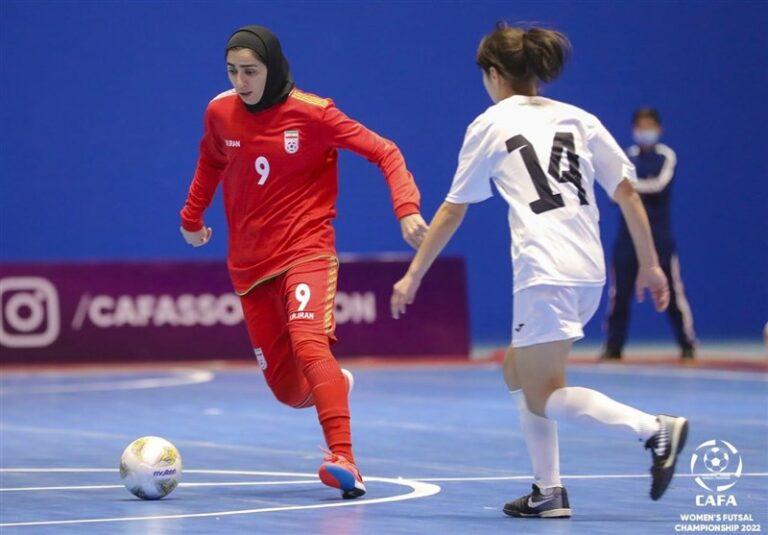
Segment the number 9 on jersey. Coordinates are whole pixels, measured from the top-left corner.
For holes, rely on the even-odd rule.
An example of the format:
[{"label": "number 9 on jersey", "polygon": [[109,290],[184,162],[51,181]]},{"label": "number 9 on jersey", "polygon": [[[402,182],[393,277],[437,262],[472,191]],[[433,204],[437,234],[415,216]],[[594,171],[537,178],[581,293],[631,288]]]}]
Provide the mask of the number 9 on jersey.
[{"label": "number 9 on jersey", "polygon": [[270,170],[270,166],[267,158],[263,156],[259,156],[255,161],[255,169],[260,178],[257,185],[261,186],[265,184],[269,176]]}]

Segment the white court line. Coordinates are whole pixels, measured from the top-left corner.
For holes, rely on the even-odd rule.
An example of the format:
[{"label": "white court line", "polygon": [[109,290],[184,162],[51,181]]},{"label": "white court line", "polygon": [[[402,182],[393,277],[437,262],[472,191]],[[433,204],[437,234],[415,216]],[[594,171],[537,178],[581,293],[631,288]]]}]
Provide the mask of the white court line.
[{"label": "white court line", "polygon": [[[195,483],[180,483],[178,487],[197,487],[244,486],[263,486],[286,485],[311,484],[317,484],[321,483],[317,478],[310,480],[263,481],[233,482]],[[115,489],[124,488],[124,485],[83,485],[79,486],[62,486],[40,487],[28,487],[0,488],[0,492],[44,491],[63,490],[92,490]]]},{"label": "white court line", "polygon": [[[266,481],[195,483],[180,483],[179,487],[265,486],[285,485],[320,484],[320,480],[314,479],[304,480]],[[505,481],[515,481],[531,479],[530,475],[521,475],[518,476],[456,477],[436,478],[407,478],[413,481],[435,483],[464,482]],[[23,487],[0,488],[0,492],[45,491],[70,490],[89,490],[122,489],[124,485],[80,485],[74,486]],[[647,474],[606,474],[602,475],[561,475],[562,479],[588,480],[609,479],[646,479],[651,476]],[[768,477],[768,472],[754,472],[752,473],[742,473],[740,477]],[[688,478],[711,475],[707,473],[686,474],[676,474],[676,478],[684,477]],[[27,472],[28,470],[11,470],[7,472]],[[91,472],[104,472],[100,469],[92,469]],[[215,471],[206,470],[202,473],[214,473]]]},{"label": "white court line", "polygon": [[[449,482],[470,482],[493,481],[508,481],[531,480],[533,476],[527,475],[521,475],[519,476],[457,477],[433,478],[409,478],[415,481],[444,483]],[[650,474],[605,474],[603,475],[561,475],[560,477],[564,479],[586,480],[605,479],[643,479],[650,478]],[[768,477],[768,472],[745,472],[739,477]],[[685,473],[681,474],[675,474],[675,477],[686,477],[690,478],[694,477],[711,475],[706,473],[700,473],[690,474]]]},{"label": "white court line", "polygon": [[[116,473],[120,471],[116,468],[0,468],[0,473],[107,473],[111,472]],[[225,470],[215,470],[185,469],[183,473],[196,474],[233,475],[254,475],[276,477],[303,477],[307,475],[306,473],[287,472],[259,471]]]},{"label": "white court line", "polygon": [[692,378],[712,380],[720,380],[754,382],[768,382],[768,373],[755,371],[749,372],[709,369],[701,369],[643,366],[619,364],[592,364],[570,363],[568,369],[602,374],[645,376],[668,378]]},{"label": "white court line", "polygon": [[[112,433],[74,429],[51,428],[32,426],[9,425],[0,423],[0,435],[4,432],[17,432],[43,434],[53,435],[60,434],[96,438],[124,440],[128,442],[132,441],[136,436],[122,433]],[[174,444],[180,447],[197,447],[241,452],[262,453],[285,455],[292,455],[300,457],[306,456],[306,450],[290,450],[283,448],[269,448],[253,446],[242,446],[195,440],[173,440]],[[320,458],[320,453],[315,457]]]},{"label": "white court line", "polygon": [[212,381],[215,377],[215,373],[205,370],[174,370],[174,376],[168,377],[160,377],[141,379],[131,379],[111,381],[84,382],[79,384],[74,384],[0,388],[0,395],[13,394],[26,394],[77,393],[86,392],[162,388],[198,384]]},{"label": "white court line", "polygon": [[[86,468],[0,468],[0,473],[118,473],[118,469]],[[414,477],[404,478],[409,481],[432,482],[454,482],[487,481],[520,480],[530,479],[531,475],[520,475],[516,476],[481,476],[424,478]],[[196,474],[227,475],[256,475],[274,477],[301,477],[307,475],[303,473],[261,471],[249,472],[237,470],[203,470],[189,469],[183,473]],[[593,475],[582,474],[580,475],[561,475],[560,477],[570,479],[618,479],[649,478],[650,474],[611,474]],[[255,485],[316,483],[317,479],[307,480],[266,482],[224,483],[180,483],[180,486]],[[740,477],[768,477],[768,472],[743,472]],[[40,487],[40,490],[77,489],[91,488],[84,486],[74,486],[70,487]],[[708,476],[708,473],[675,474],[675,477],[689,477]],[[122,485],[93,486],[93,488],[121,488]],[[1,492],[18,489],[0,489]],[[734,475],[730,471],[721,475]],[[27,490],[25,487],[17,490]]]},{"label": "white court line", "polygon": [[[337,501],[321,504],[271,507],[265,508],[182,514],[127,517],[97,518],[65,520],[0,523],[0,528],[30,526],[40,526],[82,524],[179,519],[229,516],[284,511],[319,509],[337,507],[363,506],[384,503],[389,503],[426,497],[434,495],[440,492],[441,488],[434,484],[400,478],[385,478],[368,476],[365,481],[393,484],[412,488],[411,492],[404,494],[379,498],[354,500]],[[315,474],[283,472],[240,471],[232,470],[187,470],[188,473],[211,474],[230,474],[250,476],[276,476],[313,478],[313,482],[317,482]],[[88,469],[72,468],[44,469],[7,468],[0,469],[2,473],[19,472],[23,473],[42,472],[56,472],[60,473],[73,472],[102,472],[115,473],[116,469]]]},{"label": "white court line", "polygon": [[[187,447],[195,447],[226,451],[277,455],[282,457],[289,455],[305,459],[321,459],[323,454],[308,455],[306,450],[291,450],[283,448],[272,448],[242,445],[243,446],[205,441],[174,439],[173,443],[182,450]],[[33,426],[27,426],[7,425],[0,422],[0,436],[5,432],[20,432],[53,435],[72,435],[82,437],[117,439],[123,440],[127,443],[135,439],[135,435],[89,431],[74,429],[45,428]],[[401,467],[411,467],[415,470],[436,469],[444,468],[444,465],[427,462],[418,462],[388,457],[366,457],[367,462],[374,462],[384,464],[396,464]],[[464,468],[471,473],[476,473],[484,468],[479,466],[470,466]]]}]

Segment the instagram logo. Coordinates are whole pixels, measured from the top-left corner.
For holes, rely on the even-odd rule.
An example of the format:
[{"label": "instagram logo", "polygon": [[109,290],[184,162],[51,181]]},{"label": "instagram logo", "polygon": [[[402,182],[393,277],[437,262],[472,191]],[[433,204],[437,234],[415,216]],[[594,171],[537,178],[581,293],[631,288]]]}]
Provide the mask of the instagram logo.
[{"label": "instagram logo", "polygon": [[7,347],[20,348],[45,347],[53,343],[59,335],[60,329],[59,299],[56,289],[48,280],[37,277],[7,277],[0,280],[0,344]]}]

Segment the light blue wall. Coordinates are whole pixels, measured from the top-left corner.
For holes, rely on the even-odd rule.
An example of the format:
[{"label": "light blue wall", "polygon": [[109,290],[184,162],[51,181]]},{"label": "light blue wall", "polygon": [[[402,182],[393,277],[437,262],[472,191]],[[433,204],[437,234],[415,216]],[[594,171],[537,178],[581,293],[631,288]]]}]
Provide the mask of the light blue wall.
[{"label": "light blue wall", "polygon": [[[678,152],[679,165],[674,187],[675,219],[685,280],[702,338],[757,338],[768,316],[766,216],[766,112],[768,44],[765,34],[768,6],[765,2],[680,1],[542,2],[87,2],[3,0],[1,9],[0,160],[0,252],[3,260],[39,259],[224,257],[225,224],[218,200],[207,219],[216,229],[214,241],[202,250],[191,250],[179,239],[177,218],[195,162],[203,109],[210,98],[228,86],[222,57],[225,40],[237,26],[256,23],[269,26],[280,36],[300,88],[334,98],[341,109],[399,144],[422,189],[424,212],[430,218],[448,189],[465,126],[489,104],[473,61],[477,43],[497,19],[540,21],[568,33],[576,51],[562,78],[545,92],[596,113],[623,144],[628,142],[630,112],[639,104],[655,104],[664,116],[667,143]],[[509,333],[511,290],[506,214],[501,202],[496,199],[471,209],[468,219],[448,251],[468,257],[474,341],[504,341]],[[342,252],[405,251],[378,170],[355,156],[342,156],[337,245]],[[637,314],[632,333],[638,338],[654,339],[670,337],[668,325],[645,308]],[[609,247],[615,233],[617,210],[603,201],[603,237]],[[600,338],[600,317],[587,330],[593,341]]]}]

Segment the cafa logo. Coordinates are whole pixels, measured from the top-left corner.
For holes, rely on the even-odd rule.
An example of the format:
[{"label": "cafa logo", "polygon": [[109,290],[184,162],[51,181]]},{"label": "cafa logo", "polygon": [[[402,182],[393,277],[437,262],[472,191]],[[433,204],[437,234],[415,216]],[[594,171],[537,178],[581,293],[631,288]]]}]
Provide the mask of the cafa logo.
[{"label": "cafa logo", "polygon": [[701,443],[692,455],[690,465],[691,472],[698,486],[712,494],[706,495],[696,495],[696,502],[697,506],[737,506],[735,496],[728,494],[723,494],[734,486],[742,475],[743,463],[740,453],[731,443],[723,440],[711,440]]}]

